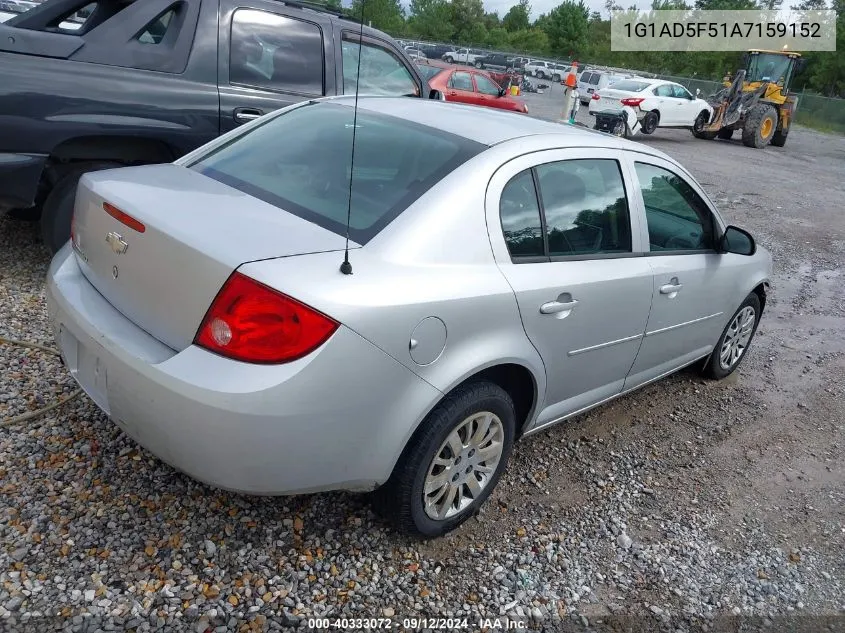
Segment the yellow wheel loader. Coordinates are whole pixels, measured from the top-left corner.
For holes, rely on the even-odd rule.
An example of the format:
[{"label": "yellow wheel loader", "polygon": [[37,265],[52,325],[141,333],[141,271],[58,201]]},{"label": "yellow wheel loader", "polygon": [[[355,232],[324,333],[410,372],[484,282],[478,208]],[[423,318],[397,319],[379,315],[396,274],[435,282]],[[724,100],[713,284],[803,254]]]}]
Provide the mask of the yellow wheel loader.
[{"label": "yellow wheel loader", "polygon": [[708,139],[730,139],[736,129],[741,131],[743,144],[750,147],[762,148],[770,143],[777,147],[784,147],[797,106],[797,95],[789,92],[789,85],[795,74],[803,68],[806,61],[799,53],[787,51],[749,50],[744,56],[742,69],[738,70],[733,80],[729,75],[723,81],[724,88],[708,99],[714,110],[709,123],[700,122],[692,131],[697,138]]}]

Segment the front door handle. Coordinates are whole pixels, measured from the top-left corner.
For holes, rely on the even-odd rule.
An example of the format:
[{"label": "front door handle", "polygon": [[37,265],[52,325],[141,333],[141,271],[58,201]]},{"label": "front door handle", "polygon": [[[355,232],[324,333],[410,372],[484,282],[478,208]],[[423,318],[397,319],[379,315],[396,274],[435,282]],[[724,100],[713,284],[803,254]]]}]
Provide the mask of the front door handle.
[{"label": "front door handle", "polygon": [[451,96],[456,96],[456,91],[450,91],[449,94]]},{"label": "front door handle", "polygon": [[240,123],[245,123],[260,118],[263,114],[263,112],[257,109],[247,108],[239,108],[234,111],[234,119]]}]

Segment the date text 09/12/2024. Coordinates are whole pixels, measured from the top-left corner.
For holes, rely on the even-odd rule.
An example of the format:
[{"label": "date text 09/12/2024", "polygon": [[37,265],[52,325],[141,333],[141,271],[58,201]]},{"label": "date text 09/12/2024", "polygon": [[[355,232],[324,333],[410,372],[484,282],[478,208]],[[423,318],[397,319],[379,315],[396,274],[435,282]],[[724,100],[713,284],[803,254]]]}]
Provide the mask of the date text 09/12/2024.
[{"label": "date text 09/12/2024", "polygon": [[314,630],[400,630],[409,631],[432,630],[524,630],[528,628],[528,621],[506,617],[481,618],[476,621],[472,621],[468,618],[421,618],[417,617],[405,618],[329,618],[308,618],[306,628]]}]

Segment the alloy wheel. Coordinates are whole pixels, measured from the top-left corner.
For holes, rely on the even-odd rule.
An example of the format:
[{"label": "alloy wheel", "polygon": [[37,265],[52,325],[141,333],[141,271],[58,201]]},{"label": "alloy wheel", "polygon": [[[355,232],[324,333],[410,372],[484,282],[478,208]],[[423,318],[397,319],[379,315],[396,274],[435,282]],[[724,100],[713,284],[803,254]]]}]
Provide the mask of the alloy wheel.
[{"label": "alloy wheel", "polygon": [[730,369],[737,364],[747,348],[754,330],[756,315],[754,308],[750,306],[746,306],[736,315],[726,331],[719,357],[721,368],[725,370]]},{"label": "alloy wheel", "polygon": [[499,417],[489,411],[481,411],[466,418],[449,434],[436,453],[429,467],[423,486],[423,502],[426,515],[432,519],[440,521],[453,517],[468,507],[485,489],[496,471],[504,449],[504,428]]}]

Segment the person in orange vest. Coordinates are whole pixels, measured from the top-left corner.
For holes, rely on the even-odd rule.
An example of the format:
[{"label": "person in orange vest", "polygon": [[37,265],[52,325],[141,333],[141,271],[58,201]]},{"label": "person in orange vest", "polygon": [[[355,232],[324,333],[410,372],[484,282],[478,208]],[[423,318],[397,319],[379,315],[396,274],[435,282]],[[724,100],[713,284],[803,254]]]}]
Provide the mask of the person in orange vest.
[{"label": "person in orange vest", "polygon": [[580,102],[577,87],[577,62],[573,62],[565,79],[561,83],[564,87],[564,98],[563,119],[571,124],[575,124],[575,117],[580,106]]}]

